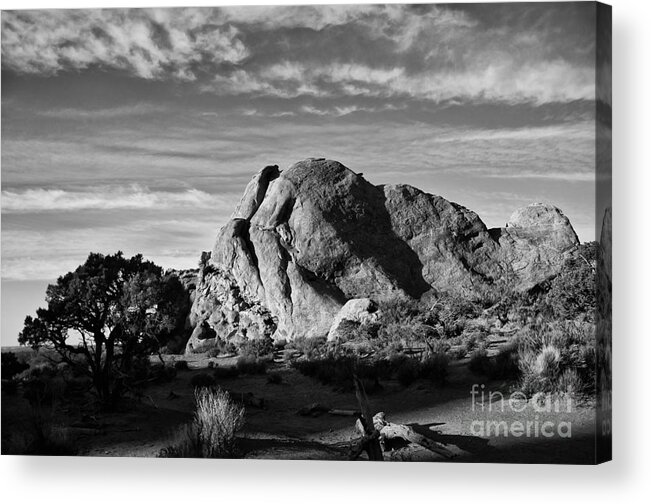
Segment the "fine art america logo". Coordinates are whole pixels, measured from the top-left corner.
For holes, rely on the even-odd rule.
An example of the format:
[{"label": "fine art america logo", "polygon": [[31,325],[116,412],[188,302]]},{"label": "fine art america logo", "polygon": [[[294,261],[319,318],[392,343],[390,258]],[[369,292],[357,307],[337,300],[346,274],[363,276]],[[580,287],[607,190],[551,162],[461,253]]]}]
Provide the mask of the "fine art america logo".
[{"label": "fine art america logo", "polygon": [[572,400],[570,395],[566,394],[553,396],[549,394],[536,394],[531,399],[527,399],[526,395],[518,391],[506,395],[499,391],[492,391],[485,389],[485,385],[473,384],[470,391],[473,413],[484,418],[473,420],[470,426],[471,434],[483,437],[523,437],[536,438],[541,437],[550,438],[554,437],[567,438],[572,438],[572,422],[562,417],[572,413]]}]

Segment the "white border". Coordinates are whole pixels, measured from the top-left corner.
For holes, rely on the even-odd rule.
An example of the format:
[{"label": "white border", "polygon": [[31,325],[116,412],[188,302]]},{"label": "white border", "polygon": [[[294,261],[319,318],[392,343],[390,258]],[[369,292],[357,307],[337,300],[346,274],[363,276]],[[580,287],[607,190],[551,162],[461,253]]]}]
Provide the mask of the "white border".
[{"label": "white border", "polygon": [[[0,492],[5,502],[74,502],[111,503],[145,501],[155,502],[196,503],[219,501],[273,503],[367,502],[390,503],[423,502],[499,502],[524,501],[528,503],[571,502],[641,502],[651,495],[649,426],[651,397],[650,388],[651,351],[648,313],[651,283],[649,276],[649,204],[651,156],[649,91],[651,87],[649,66],[651,46],[650,3],[646,0],[613,0],[614,84],[614,311],[614,462],[596,467],[466,464],[355,464],[320,462],[219,461],[88,458],[1,457],[0,462]],[[234,0],[226,1],[194,0],[190,2],[163,0],[116,1],[112,0],[0,0],[1,9],[240,4],[350,3],[354,2]]]}]

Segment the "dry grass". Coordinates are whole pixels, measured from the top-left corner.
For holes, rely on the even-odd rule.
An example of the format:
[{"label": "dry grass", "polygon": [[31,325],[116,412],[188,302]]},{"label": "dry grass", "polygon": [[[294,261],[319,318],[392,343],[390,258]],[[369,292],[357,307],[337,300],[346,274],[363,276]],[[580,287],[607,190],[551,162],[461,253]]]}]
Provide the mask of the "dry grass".
[{"label": "dry grass", "polygon": [[182,427],[177,433],[171,445],[161,451],[160,457],[189,458],[230,458],[237,455],[235,433],[241,429],[244,423],[244,408],[234,403],[226,392],[220,389],[200,388],[195,391],[196,410],[193,422]]}]

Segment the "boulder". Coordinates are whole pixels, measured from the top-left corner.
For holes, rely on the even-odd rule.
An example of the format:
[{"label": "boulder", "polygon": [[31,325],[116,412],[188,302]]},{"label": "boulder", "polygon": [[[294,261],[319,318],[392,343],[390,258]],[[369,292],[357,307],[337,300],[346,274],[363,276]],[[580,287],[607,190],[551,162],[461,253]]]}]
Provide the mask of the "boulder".
[{"label": "boulder", "polygon": [[499,245],[499,261],[504,271],[504,275],[511,278],[519,290],[528,290],[558,274],[567,257],[579,244],[579,240],[568,218],[555,206],[539,203],[535,203],[517,210],[511,216],[505,227],[491,230]]},{"label": "boulder", "polygon": [[186,353],[204,352],[214,347],[220,340],[224,342],[237,342],[249,339],[257,339],[271,336],[276,331],[276,323],[270,312],[256,299],[249,296],[245,293],[231,274],[217,269],[210,265],[200,267],[196,290],[189,316],[190,325],[194,328],[185,348]]},{"label": "boulder", "polygon": [[376,322],[379,316],[378,307],[377,303],[368,298],[363,298],[359,299],[351,299],[343,306],[337,314],[329,330],[327,337],[328,341],[335,341],[343,338],[342,329],[346,322],[358,324],[368,324]]},{"label": "boulder", "polygon": [[253,177],[230,220],[219,231],[212,253],[201,270],[191,316],[194,325],[207,320],[219,337],[274,335],[278,339],[328,335],[350,300],[357,300],[346,309],[364,311],[357,303],[361,299],[380,301],[398,298],[420,298],[425,292],[444,291],[465,294],[507,278],[520,289],[529,289],[557,274],[567,253],[579,242],[567,218],[555,206],[536,204],[516,211],[505,228],[488,230],[478,215],[465,207],[407,185],[375,186],[337,161],[309,158],[280,173],[277,166],[268,166]]}]

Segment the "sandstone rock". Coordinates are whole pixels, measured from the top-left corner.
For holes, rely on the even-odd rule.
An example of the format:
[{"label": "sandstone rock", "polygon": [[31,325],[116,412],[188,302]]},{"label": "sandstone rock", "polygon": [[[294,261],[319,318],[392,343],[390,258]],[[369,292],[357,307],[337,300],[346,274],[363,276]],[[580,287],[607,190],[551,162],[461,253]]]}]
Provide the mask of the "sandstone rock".
[{"label": "sandstone rock", "polygon": [[407,185],[397,185],[384,187],[385,205],[390,215],[394,233],[415,252],[422,267],[422,276],[426,283],[440,291],[471,291],[474,285],[493,281],[501,276],[498,260],[499,245],[492,239],[486,226],[476,214],[462,206],[448,201],[441,197],[429,194]]},{"label": "sandstone rock", "polygon": [[491,230],[493,236],[499,243],[499,259],[504,275],[511,276],[513,281],[520,290],[527,290],[554,276],[558,273],[569,253],[573,251],[580,242],[567,217],[557,207],[540,203],[536,203],[515,211],[510,218],[505,227]]},{"label": "sandstone rock", "polygon": [[555,207],[538,204],[515,211],[506,228],[489,230],[475,213],[459,205],[407,185],[375,186],[340,163],[323,159],[306,159],[279,173],[277,166],[269,166],[254,176],[229,222],[219,232],[211,256],[203,262],[191,315],[193,326],[207,320],[219,338],[262,337],[273,333],[276,338],[292,339],[297,336],[327,335],[349,300],[362,298],[378,301],[399,297],[416,299],[431,290],[467,293],[508,276],[519,289],[528,289],[557,274],[566,254],[579,242],[566,216]]},{"label": "sandstone rock", "polygon": [[270,336],[275,332],[276,326],[274,319],[268,309],[262,306],[260,302],[246,295],[232,276],[207,264],[199,270],[197,287],[189,317],[190,324],[194,329],[186,345],[186,353],[204,352],[212,348],[217,344],[218,340],[238,342],[247,339],[256,339]]},{"label": "sandstone rock", "polygon": [[264,198],[267,189],[270,182],[279,176],[280,172],[277,165],[271,165],[264,168],[254,176],[247,186],[241,199],[231,218],[240,218],[248,220],[254,215]]},{"label": "sandstone rock", "polygon": [[327,336],[328,341],[334,341],[342,338],[341,327],[344,322],[351,322],[359,324],[367,324],[377,322],[379,314],[377,304],[369,298],[363,298],[359,299],[351,299],[343,306],[336,316],[331,326]]}]

